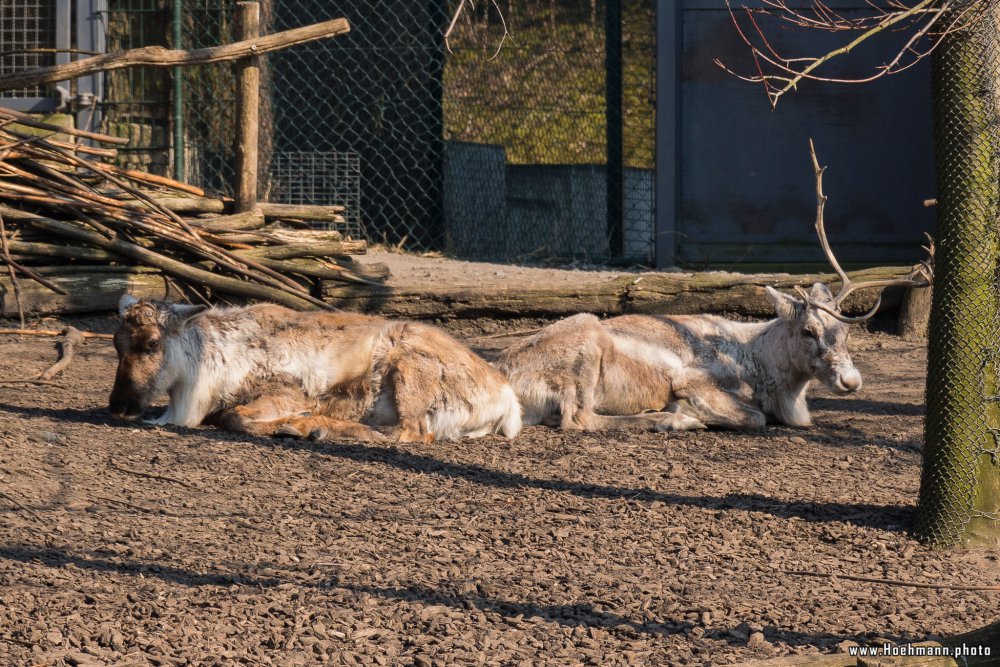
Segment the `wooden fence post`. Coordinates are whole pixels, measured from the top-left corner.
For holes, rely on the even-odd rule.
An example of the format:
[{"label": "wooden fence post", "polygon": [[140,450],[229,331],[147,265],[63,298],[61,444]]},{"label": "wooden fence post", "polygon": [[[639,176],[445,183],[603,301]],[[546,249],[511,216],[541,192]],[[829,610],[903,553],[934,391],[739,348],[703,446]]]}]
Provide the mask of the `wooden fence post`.
[{"label": "wooden fence post", "polygon": [[[236,69],[237,88],[236,95],[236,107],[237,127],[235,156],[236,160],[236,192],[235,203],[237,212],[250,211],[257,204],[260,78],[259,55],[237,60]],[[237,3],[237,39],[241,41],[259,38],[260,22],[260,9],[257,1],[242,1]]]}]

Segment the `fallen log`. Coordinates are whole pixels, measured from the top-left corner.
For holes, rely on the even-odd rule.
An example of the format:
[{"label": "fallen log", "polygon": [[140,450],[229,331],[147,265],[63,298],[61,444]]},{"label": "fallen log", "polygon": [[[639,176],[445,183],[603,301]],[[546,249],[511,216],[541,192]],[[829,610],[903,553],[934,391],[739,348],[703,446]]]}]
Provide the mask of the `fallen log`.
[{"label": "fallen log", "polygon": [[[132,272],[76,272],[70,275],[51,276],[50,280],[68,293],[63,297],[32,281],[22,281],[21,286],[23,306],[26,314],[39,315],[76,314],[117,311],[118,298],[127,293],[140,297],[173,300],[182,300],[185,296],[174,289],[159,272],[136,272],[134,268]],[[8,317],[17,315],[16,305],[13,300],[12,287],[8,279],[0,275],[0,315]]]},{"label": "fallen log", "polygon": [[260,208],[256,207],[250,211],[207,219],[192,220],[188,223],[193,227],[210,231],[218,232],[241,231],[259,229],[265,225],[265,217]]},{"label": "fallen log", "polygon": [[343,214],[346,207],[339,205],[305,205],[262,202],[259,205],[266,218],[285,219],[298,219],[312,221],[343,222]]},{"label": "fallen log", "polygon": [[365,252],[367,245],[365,241],[356,241],[346,240],[345,241],[318,243],[294,244],[271,246],[261,246],[246,250],[235,251],[238,256],[252,258],[259,261],[263,259],[272,259],[277,260],[307,257],[318,257],[352,255],[361,254]]},{"label": "fallen log", "polygon": [[[762,288],[767,285],[786,290],[797,284],[810,286],[813,282],[834,283],[838,278],[833,274],[790,275],[786,274],[749,274],[713,273],[676,274],[652,273],[623,275],[603,283],[556,287],[468,287],[456,286],[411,288],[400,286],[364,289],[337,282],[322,281],[321,286],[322,299],[338,308],[383,314],[387,316],[421,318],[499,316],[564,316],[582,312],[610,315],[631,313],[668,314],[721,313],[765,318],[774,316],[773,306]],[[848,275],[857,280],[906,276],[910,270],[905,267],[884,267],[853,272]],[[844,303],[844,313],[861,315],[874,305],[876,297],[873,293],[858,292]],[[898,306],[898,290],[885,293],[883,304],[887,310]]]},{"label": "fallen log", "polygon": [[[769,317],[774,315],[773,307],[761,288],[767,285],[780,289],[790,289],[796,284],[809,286],[815,282],[827,284],[837,283],[838,279],[835,274],[761,274],[749,275],[711,272],[698,274],[666,273],[641,274],[630,284],[624,297],[628,304],[628,312],[645,313],[669,312],[673,314],[692,314],[706,312],[728,312],[746,316]],[[909,267],[877,267],[848,273],[849,279],[859,282],[869,280],[903,278],[910,274]],[[876,300],[876,293],[869,290],[852,294],[843,305],[844,313],[861,314],[872,307]],[[886,291],[883,303],[887,308],[895,308],[899,303],[900,289]]]},{"label": "fallen log", "polygon": [[[343,222],[344,207],[339,205],[303,205],[260,202],[257,206],[267,219],[296,219],[321,222]],[[233,207],[233,200],[204,197],[155,197],[154,202],[173,212],[189,214],[216,213],[221,214],[231,211]],[[128,201],[127,197],[121,201]]]}]

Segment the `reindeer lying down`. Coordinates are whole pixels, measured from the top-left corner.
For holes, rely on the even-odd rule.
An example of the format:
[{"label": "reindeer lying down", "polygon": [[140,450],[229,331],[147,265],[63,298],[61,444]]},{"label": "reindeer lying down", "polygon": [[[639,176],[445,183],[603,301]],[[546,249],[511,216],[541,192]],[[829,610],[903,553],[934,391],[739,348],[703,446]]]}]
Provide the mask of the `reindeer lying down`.
[{"label": "reindeer lying down", "polygon": [[685,430],[716,426],[735,429],[763,427],[768,420],[802,427],[810,424],[805,389],[816,378],[837,394],[858,391],[863,383],[847,349],[848,326],[809,302],[833,300],[826,286],[816,283],[806,301],[766,288],[779,316],[765,323],[740,323],[709,315],[679,316],[623,316],[601,321],[591,315],[577,315],[553,324],[505,351],[497,364],[507,374],[522,404],[525,423],[594,430],[617,426],[634,426],[662,430]]},{"label": "reindeer lying down", "polygon": [[151,401],[166,393],[169,397],[169,408],[153,423],[192,426],[209,423],[248,434],[308,436],[320,439],[383,440],[386,436],[370,427],[391,427],[399,441],[429,441],[498,433],[512,439],[522,427],[518,400],[503,376],[464,346],[434,327],[354,314],[321,312],[301,313],[276,305],[264,304],[238,308],[209,308],[141,300],[125,295],[119,305],[122,323],[113,340],[120,360],[108,407],[114,416],[137,420]]}]

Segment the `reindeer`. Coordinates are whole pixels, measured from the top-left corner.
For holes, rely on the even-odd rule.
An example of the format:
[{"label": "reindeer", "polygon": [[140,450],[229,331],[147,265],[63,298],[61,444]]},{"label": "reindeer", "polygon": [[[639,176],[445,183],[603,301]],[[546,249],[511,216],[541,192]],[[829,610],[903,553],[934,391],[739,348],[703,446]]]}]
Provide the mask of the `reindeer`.
[{"label": "reindeer", "polygon": [[165,393],[170,397],[166,411],[151,423],[193,426],[205,423],[252,435],[289,435],[316,439],[385,440],[386,436],[372,427],[392,427],[397,440],[426,442],[497,433],[513,439],[521,428],[521,411],[513,390],[501,374],[445,333],[430,326],[347,313],[317,312],[300,313],[271,303],[237,308],[213,308],[139,300],[125,294],[119,304],[121,324],[113,339],[120,359],[108,409],[116,418],[139,419],[149,403]]},{"label": "reindeer", "polygon": [[[598,430],[613,427],[640,427],[658,431],[699,429],[711,426],[734,429],[761,429],[768,421],[803,427],[812,424],[805,393],[812,380],[820,380],[837,395],[859,392],[863,381],[848,352],[849,324],[871,319],[881,304],[881,290],[889,286],[927,286],[931,278],[930,264],[922,262],[907,278],[852,283],[831,250],[824,229],[823,173],[810,142],[817,192],[817,216],[815,226],[824,253],[842,282],[836,297],[825,285],[816,282],[808,292],[796,285],[797,297],[765,287],[778,317],[764,323],[741,323],[710,315],[676,316],[626,315],[603,321],[585,313],[559,321],[507,349],[498,360],[498,367],[506,373],[521,402],[526,424],[544,424],[569,429]],[[873,309],[859,317],[846,317],[840,310],[849,293],[866,288],[881,289]]]}]

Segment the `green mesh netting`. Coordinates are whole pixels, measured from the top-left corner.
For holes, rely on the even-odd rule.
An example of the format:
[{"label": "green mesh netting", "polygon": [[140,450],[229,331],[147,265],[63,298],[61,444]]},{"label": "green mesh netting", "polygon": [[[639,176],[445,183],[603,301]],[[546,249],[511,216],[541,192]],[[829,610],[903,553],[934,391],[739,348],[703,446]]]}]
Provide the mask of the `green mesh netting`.
[{"label": "green mesh netting", "polygon": [[938,202],[936,267],[928,355],[926,442],[916,533],[921,540],[938,546],[973,545],[994,542],[1000,535],[1000,466],[996,455],[1000,434],[1000,321],[998,317],[998,261],[1000,254],[998,209],[1000,126],[1000,23],[997,19],[1000,3],[995,0],[970,0],[951,9],[953,18],[963,11],[962,29],[946,36],[935,55],[934,69]]}]

